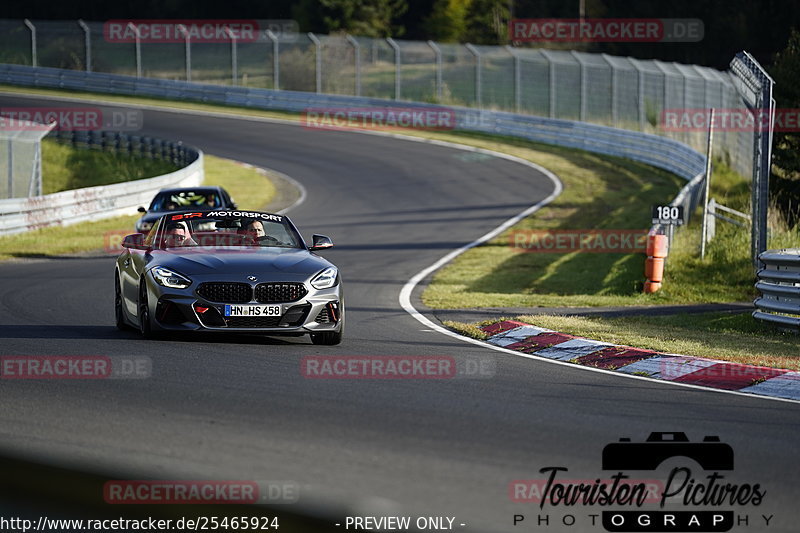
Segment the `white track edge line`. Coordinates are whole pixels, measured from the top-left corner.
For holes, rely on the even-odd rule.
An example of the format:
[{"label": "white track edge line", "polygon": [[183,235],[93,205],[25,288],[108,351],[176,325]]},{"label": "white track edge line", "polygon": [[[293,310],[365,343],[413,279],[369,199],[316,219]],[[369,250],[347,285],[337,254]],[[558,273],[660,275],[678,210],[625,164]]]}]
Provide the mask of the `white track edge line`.
[{"label": "white track edge line", "polygon": [[[705,387],[622,373],[564,362],[506,349],[480,340],[460,335],[431,321],[416,309],[411,303],[411,294],[420,281],[466,251],[489,240],[526,216],[535,212],[549,203],[559,195],[563,187],[557,176],[543,167],[532,162],[509,154],[452,142],[387,132],[360,130],[348,130],[346,132],[389,137],[443,146],[466,151],[477,152],[517,162],[535,169],[554,181],[556,189],[551,195],[508,220],[478,239],[449,253],[430,266],[416,274],[403,287],[399,296],[399,302],[405,311],[422,324],[438,332],[459,340],[515,356],[569,367],[574,369],[602,373],[628,379],[634,379],[715,393],[729,394],[750,398],[800,404],[800,400],[791,399]],[[129,103],[106,100],[90,100],[99,103],[104,103],[119,107],[126,106],[157,111],[240,119],[297,126],[303,126],[299,121],[269,117],[258,117],[235,113],[213,112],[169,107],[165,106]],[[4,90],[0,90],[0,94],[15,95],[25,97],[84,102],[89,98],[66,97]],[[132,98],[148,98],[146,97],[123,95]],[[211,105],[225,106],[216,103]]]}]

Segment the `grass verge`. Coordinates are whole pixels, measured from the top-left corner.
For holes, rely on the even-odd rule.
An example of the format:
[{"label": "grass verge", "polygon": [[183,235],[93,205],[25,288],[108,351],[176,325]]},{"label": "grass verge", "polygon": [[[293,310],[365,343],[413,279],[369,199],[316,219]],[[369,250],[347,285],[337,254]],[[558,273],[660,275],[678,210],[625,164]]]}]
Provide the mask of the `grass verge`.
[{"label": "grass verge", "polygon": [[[31,257],[51,257],[105,249],[107,232],[128,231],[132,232],[138,215],[116,217],[92,222],[81,223],[63,227],[53,227],[0,238],[0,260]],[[270,202],[276,190],[270,180],[253,168],[246,167],[233,161],[205,155],[205,184],[224,186],[242,209],[258,209]]]},{"label": "grass verge", "polygon": [[165,161],[96,150],[78,149],[58,142],[54,139],[45,138],[42,143],[42,169],[43,193],[48,194],[68,190],[135,180],[161,175],[178,170],[177,166]]},{"label": "grass verge", "polygon": [[[653,317],[646,316],[610,318],[540,315],[532,316],[520,316],[515,319],[552,330],[611,343],[691,356],[709,358],[752,365],[800,370],[800,356],[797,349],[797,339],[795,335],[763,327],[748,314],[718,313],[703,313]],[[456,332],[475,338],[485,339],[486,335],[476,325],[447,321],[445,325]]]}]

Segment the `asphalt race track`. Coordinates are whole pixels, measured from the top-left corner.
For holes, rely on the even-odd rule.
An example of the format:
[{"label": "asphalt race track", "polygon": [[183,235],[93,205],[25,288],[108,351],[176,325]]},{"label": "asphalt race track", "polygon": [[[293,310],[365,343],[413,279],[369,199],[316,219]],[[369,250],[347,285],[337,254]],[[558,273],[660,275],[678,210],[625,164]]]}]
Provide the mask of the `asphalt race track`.
[{"label": "asphalt race track", "polygon": [[[113,323],[113,257],[34,259],[0,264],[0,355],[147,355],[153,360],[152,378],[140,380],[0,380],[0,445],[54,460],[76,460],[151,473],[165,478],[290,480],[302,486],[299,506],[342,509],[352,514],[454,516],[461,531],[603,531],[588,518],[602,509],[515,503],[508,497],[511,480],[546,478],[538,470],[553,465],[570,469],[560,478],[593,480],[602,476],[602,447],[623,437],[642,442],[650,432],[685,432],[694,442],[715,434],[734,448],[736,464],[727,481],[760,485],[767,492],[761,505],[722,505],[750,521],[735,531],[798,531],[800,411],[797,404],[711,392],[616,376],[497,353],[426,329],[399,306],[398,295],[405,282],[451,250],[470,242],[551,193],[554,184],[528,167],[495,157],[475,157],[453,148],[356,133],[313,130],[294,125],[145,110],[145,134],[181,140],[216,155],[279,170],[305,185],[309,198],[289,214],[307,239],[313,232],[331,235],[336,247],[323,254],[341,268],[347,296],[347,326],[342,346],[313,346],[306,338],[210,337],[144,341],[137,334],[117,332]],[[374,380],[315,380],[300,375],[300,358],[320,354],[357,355],[442,355],[492,358],[496,364],[496,375],[480,379]],[[38,106],[46,101],[0,95],[0,106]],[[575,515],[576,526],[562,526],[564,514]],[[539,514],[550,516],[550,526],[535,523]],[[514,528],[513,514],[525,515],[526,521]],[[692,471],[699,484],[706,479],[698,466]],[[767,529],[760,515],[773,516]]]}]

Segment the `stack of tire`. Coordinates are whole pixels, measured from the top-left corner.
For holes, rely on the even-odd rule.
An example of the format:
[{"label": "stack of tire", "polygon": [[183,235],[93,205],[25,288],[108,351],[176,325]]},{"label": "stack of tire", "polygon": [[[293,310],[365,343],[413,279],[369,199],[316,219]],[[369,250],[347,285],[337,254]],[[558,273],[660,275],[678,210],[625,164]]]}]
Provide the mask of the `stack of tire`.
[{"label": "stack of tire", "polygon": [[668,253],[668,239],[666,235],[660,234],[652,234],[648,236],[646,250],[647,258],[645,264],[645,274],[646,280],[644,284],[644,293],[649,294],[654,293],[661,289],[662,285],[665,261]]}]

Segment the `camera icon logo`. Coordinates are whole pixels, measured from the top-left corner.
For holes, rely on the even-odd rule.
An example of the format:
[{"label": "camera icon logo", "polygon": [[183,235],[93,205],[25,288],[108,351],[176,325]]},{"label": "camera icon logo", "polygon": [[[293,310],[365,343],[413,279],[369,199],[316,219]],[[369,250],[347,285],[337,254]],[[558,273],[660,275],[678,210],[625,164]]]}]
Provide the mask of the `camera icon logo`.
[{"label": "camera icon logo", "polygon": [[674,457],[686,457],[694,460],[705,470],[734,470],[734,453],[731,446],[721,442],[718,436],[705,436],[702,442],[690,442],[685,433],[681,432],[652,432],[645,442],[631,442],[630,438],[621,438],[619,442],[607,444],[604,448],[602,454],[602,469],[607,470],[655,470],[664,460]]}]

